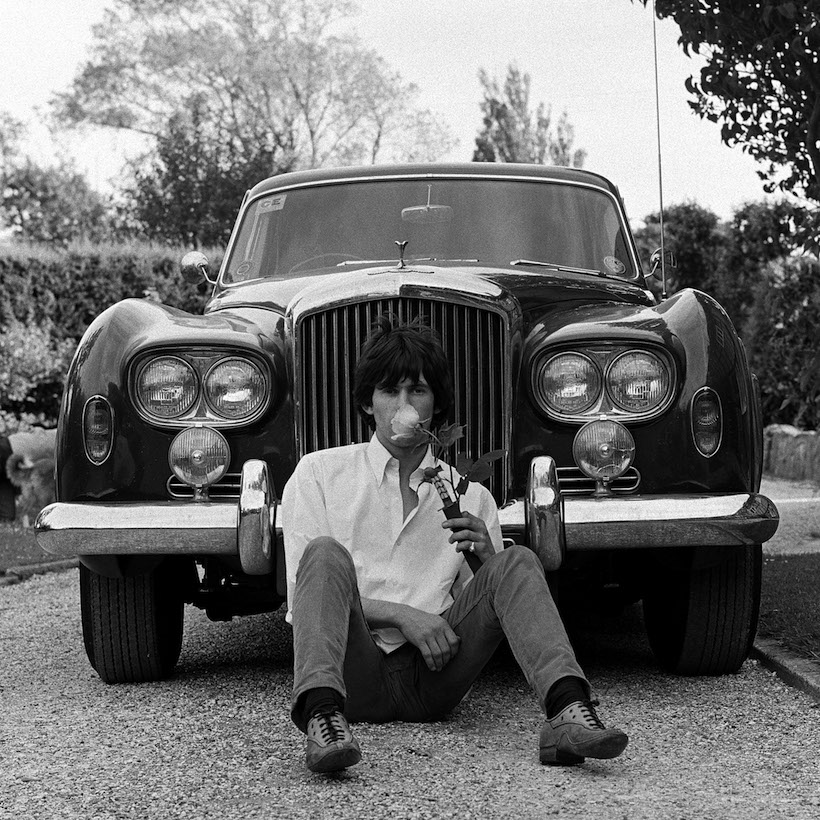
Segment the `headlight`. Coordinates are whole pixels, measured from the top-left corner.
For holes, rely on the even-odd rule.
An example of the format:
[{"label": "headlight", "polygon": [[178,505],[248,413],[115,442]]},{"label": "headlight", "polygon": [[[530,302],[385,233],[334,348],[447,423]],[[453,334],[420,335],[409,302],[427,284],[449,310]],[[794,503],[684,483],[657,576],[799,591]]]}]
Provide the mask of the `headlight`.
[{"label": "headlight", "polygon": [[195,487],[203,487],[217,482],[227,472],[230,462],[230,449],[224,436],[214,429],[207,427],[192,427],[181,431],[174,439],[169,449],[168,461],[173,472],[182,482]]},{"label": "headlight", "polygon": [[663,403],[668,396],[671,383],[671,374],[662,360],[655,354],[643,351],[629,351],[619,356],[608,370],[606,381],[607,390],[615,406],[627,412],[643,413],[650,412]]},{"label": "headlight", "polygon": [[260,369],[250,361],[238,358],[231,358],[220,361],[212,368],[205,378],[205,396],[210,407],[219,415],[228,419],[238,419],[253,415],[262,405],[266,398],[266,381]]},{"label": "headlight", "polygon": [[533,376],[533,388],[537,400],[548,409],[558,414],[575,414],[583,412],[593,406],[600,397],[602,381],[600,370],[590,358],[578,353],[563,353],[551,357],[535,369]]},{"label": "headlight", "polygon": [[180,358],[169,356],[162,356],[149,361],[141,369],[136,381],[136,393],[138,401],[146,412],[158,418],[167,419],[177,418],[187,412],[195,404],[198,394],[198,383],[196,375],[192,367]]}]

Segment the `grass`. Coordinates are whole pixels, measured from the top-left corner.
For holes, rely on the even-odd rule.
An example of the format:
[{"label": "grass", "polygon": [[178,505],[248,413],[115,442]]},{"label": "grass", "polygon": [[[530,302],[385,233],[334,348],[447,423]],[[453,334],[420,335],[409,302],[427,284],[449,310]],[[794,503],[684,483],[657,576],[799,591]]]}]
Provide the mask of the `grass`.
[{"label": "grass", "polygon": [[49,561],[50,557],[42,551],[36,542],[33,528],[25,528],[15,523],[0,522],[0,576],[10,567],[34,564]]},{"label": "grass", "polygon": [[820,580],[820,554],[810,553],[801,555],[769,556],[764,558],[761,604],[758,635],[776,640],[782,645],[804,658],[820,663],[820,592],[817,585]]},{"label": "grass", "polygon": [[[760,618],[758,634],[774,640],[804,658],[820,663],[820,553],[803,555],[769,556],[764,558]],[[33,529],[14,524],[0,522],[0,576],[10,567],[34,564],[51,560],[36,544]]]}]

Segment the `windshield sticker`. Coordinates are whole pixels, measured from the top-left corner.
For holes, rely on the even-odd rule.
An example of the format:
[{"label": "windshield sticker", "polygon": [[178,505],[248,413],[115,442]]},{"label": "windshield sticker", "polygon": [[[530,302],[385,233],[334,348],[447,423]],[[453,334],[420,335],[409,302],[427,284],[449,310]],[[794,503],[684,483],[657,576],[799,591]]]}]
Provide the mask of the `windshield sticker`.
[{"label": "windshield sticker", "polygon": [[620,260],[613,256],[606,256],[603,261],[605,266],[608,271],[614,274],[619,275],[624,273],[626,269],[625,265]]},{"label": "windshield sticker", "polygon": [[259,211],[278,211],[284,208],[286,198],[287,194],[280,194],[260,201],[258,205]]}]

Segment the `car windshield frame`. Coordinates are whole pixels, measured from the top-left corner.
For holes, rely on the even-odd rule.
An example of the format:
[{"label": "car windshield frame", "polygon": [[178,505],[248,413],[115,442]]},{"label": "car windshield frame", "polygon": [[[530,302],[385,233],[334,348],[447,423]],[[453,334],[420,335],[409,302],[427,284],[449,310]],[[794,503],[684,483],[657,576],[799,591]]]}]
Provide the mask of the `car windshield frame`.
[{"label": "car windshield frame", "polygon": [[248,199],[230,241],[219,276],[220,286],[228,288],[250,281],[284,281],[318,275],[341,274],[360,268],[406,264],[468,264],[488,268],[509,268],[517,273],[539,274],[551,270],[605,276],[631,282],[641,281],[642,272],[620,202],[610,190],[586,182],[529,176],[431,174],[352,177],[304,182],[263,191]]}]

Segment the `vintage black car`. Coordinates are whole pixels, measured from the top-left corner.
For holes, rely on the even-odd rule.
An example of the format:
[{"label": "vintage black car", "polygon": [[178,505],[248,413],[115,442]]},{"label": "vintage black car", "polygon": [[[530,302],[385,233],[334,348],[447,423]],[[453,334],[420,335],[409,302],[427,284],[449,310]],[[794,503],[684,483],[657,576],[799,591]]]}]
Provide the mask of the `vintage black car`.
[{"label": "vintage black car", "polygon": [[144,299],[127,299],[108,308],[87,328],[67,376],[57,447],[57,500],[37,520],[39,543],[54,556],[80,555],[82,624],[88,659],[105,682],[154,680],[170,675],[181,651],[184,602],[203,608],[212,619],[276,610],[284,601],[286,582],[277,499],[300,456],[369,436],[351,402],[351,373],[360,346],[378,315],[423,319],[440,332],[454,370],[457,403],[450,420],[466,426],[462,450],[470,459],[503,448],[489,481],[508,543],[525,543],[540,556],[561,601],[589,607],[642,601],[649,642],[662,668],[689,675],[736,671],[748,654],[756,627],[761,577],[761,544],[777,530],[778,511],[760,490],[762,435],[757,383],[730,320],[712,297],[690,288],[658,301],[648,288],[618,191],[607,179],[581,170],[506,164],[458,164],[352,168],[291,173],[262,181],[245,198],[220,271],[212,279],[204,255],[194,251],[183,259],[183,276],[212,281],[213,292],[202,317]]}]

